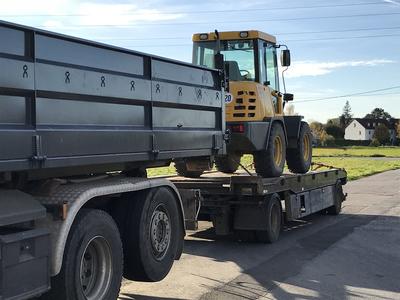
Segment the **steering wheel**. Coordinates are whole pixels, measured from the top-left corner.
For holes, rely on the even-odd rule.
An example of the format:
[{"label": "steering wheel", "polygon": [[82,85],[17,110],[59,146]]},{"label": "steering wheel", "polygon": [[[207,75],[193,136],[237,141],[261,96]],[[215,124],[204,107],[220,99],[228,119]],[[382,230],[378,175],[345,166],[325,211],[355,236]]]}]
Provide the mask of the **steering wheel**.
[{"label": "steering wheel", "polygon": [[[250,77],[251,73],[247,70],[246,70],[242,69],[244,70],[239,70],[241,74],[242,77],[246,78],[246,79]],[[245,74],[242,74],[243,73]]]}]

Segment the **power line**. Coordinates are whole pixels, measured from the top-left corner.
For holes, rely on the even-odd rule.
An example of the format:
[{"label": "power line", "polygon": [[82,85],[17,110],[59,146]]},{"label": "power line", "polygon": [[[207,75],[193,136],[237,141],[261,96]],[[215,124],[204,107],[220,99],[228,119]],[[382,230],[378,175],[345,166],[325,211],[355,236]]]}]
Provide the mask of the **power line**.
[{"label": "power line", "polygon": [[[247,20],[217,21],[213,21],[212,24],[227,24],[232,23],[236,24],[241,23],[253,23],[262,22],[285,21],[294,21],[307,20],[328,19],[351,18],[360,17],[383,16],[391,16],[400,15],[400,12],[391,12],[389,13],[381,13],[359,14],[346,15],[324,16],[305,17],[289,18],[279,18],[267,19]],[[109,27],[114,27],[127,28],[149,26],[165,26],[192,25],[199,25],[210,24],[210,20],[206,22],[186,22],[164,23],[135,24],[125,25],[127,24],[98,24],[92,25],[88,24],[74,25],[62,26],[65,28],[74,28],[78,27],[80,28],[84,27],[88,28]],[[42,28],[50,28],[55,26],[42,26]]]},{"label": "power line", "polygon": [[[347,7],[365,6],[378,5],[387,5],[389,4],[382,1],[378,1],[376,2],[366,2],[343,4],[321,5],[300,6],[284,7],[253,8],[251,9],[240,9],[218,10],[196,11],[183,10],[179,11],[169,11],[153,12],[147,12],[147,14],[152,15],[161,15],[184,14],[208,14],[221,13],[244,12],[261,11],[284,10],[307,9],[324,8]],[[0,16],[1,17],[78,17],[93,16],[93,14],[4,14]],[[134,11],[129,13],[124,13],[112,14],[119,16],[132,16],[136,14]]]},{"label": "power line", "polygon": [[[366,28],[350,29],[335,30],[315,31],[292,32],[272,33],[271,34],[275,36],[290,35],[300,35],[309,34],[332,33],[354,32],[359,31],[370,31],[389,30],[400,29],[400,26],[397,26],[393,27]],[[163,37],[138,38],[111,38],[113,37],[96,38],[96,40],[108,41],[109,40],[116,41],[120,40],[121,41],[136,41],[159,40],[186,40],[190,37],[187,36],[185,37],[167,37],[163,36]]]},{"label": "power line", "polygon": [[331,100],[349,97],[355,96],[366,95],[366,94],[380,92],[389,90],[398,89],[400,88],[400,86],[392,86],[394,87],[389,87],[380,89],[372,90],[361,92],[343,95],[328,97],[313,99],[305,100],[301,100],[295,102],[297,103],[313,102],[320,101]]},{"label": "power line", "polygon": [[303,39],[283,40],[286,42],[295,42],[314,41],[335,40],[357,39],[370,38],[391,37],[389,36],[400,36],[400,32],[399,34],[391,34],[373,35],[360,36],[344,37],[338,37],[320,38]]}]

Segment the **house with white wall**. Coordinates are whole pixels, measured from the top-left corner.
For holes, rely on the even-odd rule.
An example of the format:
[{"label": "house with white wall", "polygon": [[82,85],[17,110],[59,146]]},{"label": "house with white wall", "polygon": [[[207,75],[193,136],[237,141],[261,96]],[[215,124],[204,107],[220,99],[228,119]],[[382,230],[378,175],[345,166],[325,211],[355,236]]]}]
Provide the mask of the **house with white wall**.
[{"label": "house with white wall", "polygon": [[394,141],[396,137],[396,123],[400,120],[394,119],[374,119],[358,118],[354,118],[350,123],[345,129],[345,134],[344,138],[347,140],[359,140],[361,141],[372,140],[373,136],[374,136],[375,128],[381,124],[383,124],[388,127],[390,136],[392,141]]}]

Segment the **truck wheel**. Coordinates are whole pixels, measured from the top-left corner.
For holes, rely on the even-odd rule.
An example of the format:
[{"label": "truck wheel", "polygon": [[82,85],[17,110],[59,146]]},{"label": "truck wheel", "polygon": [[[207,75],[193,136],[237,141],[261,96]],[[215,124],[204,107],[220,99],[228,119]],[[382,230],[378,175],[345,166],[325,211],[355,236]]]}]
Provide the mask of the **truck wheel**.
[{"label": "truck wheel", "polygon": [[175,168],[177,172],[177,174],[183,177],[195,178],[199,178],[203,173],[209,169],[209,166],[205,166],[203,162],[202,164],[197,166],[197,170],[188,170],[187,166],[187,162],[184,160],[178,160],[174,162],[175,164]]},{"label": "truck wheel", "polygon": [[256,231],[256,237],[259,242],[268,243],[272,243],[278,240],[282,227],[282,211],[281,207],[280,198],[277,194],[273,194],[266,204],[266,230],[260,230]]},{"label": "truck wheel", "polygon": [[125,253],[125,266],[124,275],[127,279],[150,282],[161,281],[169,272],[175,259],[179,257],[182,249],[183,231],[183,226],[180,220],[180,213],[175,195],[169,189],[164,187],[160,187],[146,192],[140,193],[141,197],[129,200],[127,209],[127,215],[123,230],[124,235],[123,240]]},{"label": "truck wheel", "polygon": [[284,167],[286,158],[286,144],[284,131],[280,123],[274,123],[272,126],[269,138],[269,141],[267,149],[263,151],[259,151],[254,153],[254,159],[255,169],[257,173],[263,177],[279,177],[283,172]]},{"label": "truck wheel", "polygon": [[312,136],[311,131],[309,125],[305,122],[301,122],[300,130],[296,148],[288,148],[286,157],[287,163],[289,170],[293,173],[298,173],[303,174],[308,172],[311,166],[312,154]]},{"label": "truck wheel", "polygon": [[340,214],[344,197],[342,185],[340,182],[337,182],[335,188],[335,193],[334,197],[335,197],[334,201],[334,205],[328,208],[327,210],[328,214],[332,215],[336,215]]},{"label": "truck wheel", "polygon": [[236,172],[239,167],[239,166],[241,155],[235,153],[233,154],[229,154],[225,156],[219,156],[215,157],[215,164],[218,171],[225,173],[232,173]]},{"label": "truck wheel", "polygon": [[76,300],[100,300],[117,299],[121,284],[123,269],[123,253],[121,240],[117,226],[111,216],[104,211],[93,209],[83,209],[77,216],[72,226],[69,234],[64,252],[64,256],[63,265],[60,273],[56,277],[52,279],[52,288],[49,293],[43,296],[39,299]]}]

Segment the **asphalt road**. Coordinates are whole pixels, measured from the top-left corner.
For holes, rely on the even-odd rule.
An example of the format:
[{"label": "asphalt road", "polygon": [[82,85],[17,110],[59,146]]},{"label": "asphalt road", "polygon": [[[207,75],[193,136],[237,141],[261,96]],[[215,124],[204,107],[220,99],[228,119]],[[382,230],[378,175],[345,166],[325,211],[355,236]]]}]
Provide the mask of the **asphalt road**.
[{"label": "asphalt road", "polygon": [[400,299],[400,170],[395,170],[348,183],[344,190],[349,194],[341,215],[337,216],[314,215],[302,221],[292,223],[286,226],[279,241],[273,245],[237,243],[232,237],[216,237],[207,222],[201,223],[200,231],[187,233],[184,253],[180,261],[176,262],[169,276],[160,283],[124,282],[119,299],[127,300],[134,299],[138,300],[195,299],[321,299]]}]

